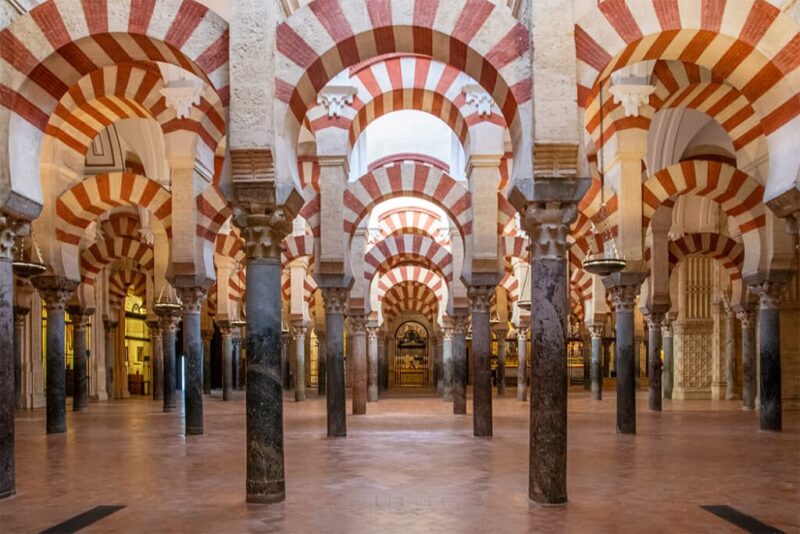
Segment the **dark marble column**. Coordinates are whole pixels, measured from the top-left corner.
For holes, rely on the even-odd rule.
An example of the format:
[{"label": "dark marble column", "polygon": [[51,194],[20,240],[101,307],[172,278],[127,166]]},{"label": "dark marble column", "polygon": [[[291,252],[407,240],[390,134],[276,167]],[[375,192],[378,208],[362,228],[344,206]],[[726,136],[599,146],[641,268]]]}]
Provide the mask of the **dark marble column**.
[{"label": "dark marble column", "polygon": [[7,344],[14,342],[14,300],[13,249],[14,241],[17,235],[26,233],[30,230],[27,223],[14,220],[0,212],[0,339],[5,346],[0,351],[0,499],[16,494],[15,481],[15,406],[16,401],[15,388],[15,349]]},{"label": "dark marble column", "polygon": [[32,278],[32,282],[47,305],[46,350],[46,422],[47,433],[62,433],[66,431],[66,382],[65,359],[65,305],[77,287],[78,283],[62,277],[49,275]]},{"label": "dark marble column", "polygon": [[469,321],[469,316],[453,316],[453,413],[460,415],[467,415],[467,397],[466,393],[467,381],[466,337]]},{"label": "dark marble column", "polygon": [[605,327],[604,323],[592,323],[587,325],[590,333],[591,341],[591,357],[590,370],[591,396],[592,400],[602,400],[602,387],[603,383],[602,370],[602,337]]},{"label": "dark marble column", "polygon": [[498,329],[495,333],[497,341],[497,356],[498,360],[497,369],[497,391],[498,395],[505,395],[506,385],[506,358],[507,344],[506,342],[508,331],[504,329]]},{"label": "dark marble column", "polygon": [[29,308],[14,306],[14,336],[13,340],[14,346],[14,391],[15,405],[16,409],[22,409],[24,404],[22,390],[22,366],[24,342],[23,340],[24,336],[25,321],[26,317],[29,312]]},{"label": "dark marble column", "polygon": [[175,411],[177,407],[176,379],[177,369],[176,346],[176,338],[180,316],[177,310],[173,310],[157,311],[161,328],[162,336],[163,370],[162,386],[163,390],[163,412],[169,412]]},{"label": "dark marble column", "polygon": [[326,350],[327,344],[326,337],[323,332],[317,331],[317,340],[318,344],[317,349],[317,392],[320,397],[326,393],[326,380],[327,376],[326,355]]},{"label": "dark marble column", "polygon": [[73,336],[73,359],[74,367],[73,412],[86,411],[88,408],[88,373],[87,350],[87,330],[91,317],[95,313],[93,309],[81,308],[77,306],[70,306],[66,309],[70,314],[72,320]]},{"label": "dark marble column", "polygon": [[[116,346],[116,333],[119,322],[109,318],[105,318],[103,322],[105,335],[105,362],[106,384],[106,389],[109,399],[116,398],[114,385],[114,374]],[[115,313],[115,310],[110,310],[113,317],[118,317],[118,313]]]},{"label": "dark marble column", "polygon": [[213,330],[203,330],[201,331],[203,346],[203,394],[211,394],[211,372],[210,368],[211,364],[211,343],[213,336]]},{"label": "dark marble column", "polygon": [[367,318],[363,315],[350,315],[349,319],[352,331],[352,360],[349,362],[352,367],[352,411],[353,415],[362,415],[366,414],[367,395],[367,367],[366,326]]},{"label": "dark marble column", "polygon": [[152,356],[152,395],[154,401],[163,401],[164,387],[163,382],[164,372],[163,343],[161,326],[158,319],[147,321],[151,338]]},{"label": "dark marble column", "polygon": [[305,343],[307,331],[307,325],[303,323],[299,323],[292,327],[292,333],[295,345],[295,374],[294,378],[295,400],[297,402],[304,401],[306,397],[305,388],[305,363],[306,359],[305,348]]},{"label": "dark marble column", "polygon": [[239,336],[238,329],[237,327],[232,335],[232,360],[233,374],[232,378],[233,382],[233,389],[238,390],[242,388],[243,382],[240,378],[242,367],[241,358],[242,360],[241,351],[242,340]]},{"label": "dark marble column", "polygon": [[185,376],[184,393],[185,431],[186,435],[200,435],[204,433],[203,414],[203,360],[204,356],[200,313],[207,289],[199,286],[192,287],[177,287],[176,290],[183,304],[182,313],[182,319],[184,331]]},{"label": "dark marble column", "polygon": [[662,343],[664,356],[664,360],[662,374],[662,391],[664,399],[671,399],[674,382],[674,339],[672,322],[667,315],[663,321],[662,336]]},{"label": "dark marble column", "polygon": [[648,327],[648,372],[649,376],[648,395],[648,408],[652,411],[662,411],[662,373],[663,365],[661,357],[662,343],[662,325],[664,314],[657,312],[651,312],[645,316]]},{"label": "dark marble column", "polygon": [[726,367],[725,371],[726,379],[726,387],[725,400],[733,400],[738,398],[736,390],[737,373],[735,339],[735,322],[736,318],[734,310],[728,305],[725,306],[726,340],[725,346],[726,354]]},{"label": "dark marble column", "polygon": [[290,391],[292,387],[291,380],[292,376],[291,372],[290,355],[289,355],[291,343],[291,331],[281,331],[281,373],[282,387],[284,391]]},{"label": "dark marble column", "polygon": [[742,405],[745,410],[755,410],[756,382],[755,311],[749,308],[741,308],[737,310],[736,314],[741,323],[742,335],[742,368],[743,372],[742,393]]},{"label": "dark marble column", "polygon": [[526,325],[517,327],[518,350],[517,386],[517,401],[527,401],[527,364],[528,354],[527,356],[528,334],[529,329]]},{"label": "dark marble column", "polygon": [[769,277],[756,283],[749,282],[750,289],[759,296],[759,310],[758,314],[760,373],[760,408],[759,413],[761,430],[778,432],[782,431],[782,395],[781,372],[780,304],[781,298],[791,273],[777,272],[768,274]]},{"label": "dark marble column", "polygon": [[475,361],[474,370],[473,403],[473,432],[476,437],[491,437],[493,432],[492,425],[492,388],[491,365],[491,352],[490,301],[495,289],[495,286],[472,286],[468,288],[472,325],[472,347]]},{"label": "dark marble column", "polygon": [[347,302],[349,289],[341,287],[331,287],[322,289],[326,316],[326,343],[327,373],[326,377],[327,413],[327,437],[346,437],[346,405],[344,359],[344,312]]},{"label": "dark marble column", "polygon": [[448,318],[442,330],[443,350],[442,348],[443,370],[443,388],[442,393],[443,401],[448,402],[453,402],[453,329]]},{"label": "dark marble column", "polygon": [[637,296],[644,278],[644,274],[633,272],[621,272],[603,278],[603,282],[612,301],[616,314],[616,329],[617,409],[617,432],[624,434],[636,434],[636,394],[635,360],[633,308]]},{"label": "dark marble column", "polygon": [[389,369],[387,351],[387,341],[385,332],[381,331],[379,334],[378,345],[378,355],[379,377],[379,393],[388,391],[389,383]]},{"label": "dark marble column", "polygon": [[353,343],[352,334],[349,330],[349,326],[345,325],[345,342],[344,344],[345,350],[343,358],[345,363],[345,388],[351,388],[352,386],[353,376],[352,376],[354,368],[353,363]]},{"label": "dark marble column", "polygon": [[230,321],[217,321],[217,326],[220,332],[222,345],[222,379],[223,401],[230,401],[233,397],[233,385],[234,380],[233,369],[233,351],[232,328]]},{"label": "dark marble column", "polygon": [[567,500],[567,400],[568,380],[567,357],[567,329],[569,310],[568,298],[567,239],[570,225],[577,215],[577,206],[572,202],[531,202],[522,214],[522,220],[530,238],[531,288],[531,362],[529,480],[529,498],[535,502],[550,505],[564,504]]},{"label": "dark marble column", "polygon": [[379,398],[378,385],[378,326],[373,324],[367,327],[368,344],[367,351],[367,373],[368,377],[367,384],[367,402],[378,402]]},{"label": "dark marble column", "polygon": [[436,337],[435,345],[434,364],[434,383],[436,387],[436,391],[438,395],[443,395],[444,385],[444,346],[442,333],[439,331]]}]

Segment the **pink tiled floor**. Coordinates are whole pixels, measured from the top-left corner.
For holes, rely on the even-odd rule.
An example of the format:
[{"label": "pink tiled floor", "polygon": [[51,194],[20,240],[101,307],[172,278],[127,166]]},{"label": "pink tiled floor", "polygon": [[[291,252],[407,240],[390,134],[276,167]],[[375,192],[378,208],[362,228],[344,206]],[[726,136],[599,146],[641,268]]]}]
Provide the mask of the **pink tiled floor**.
[{"label": "pink tiled floor", "polygon": [[450,406],[435,398],[400,396],[369,405],[368,416],[348,417],[348,439],[326,440],[324,399],[285,403],[287,501],[277,506],[247,506],[244,501],[244,400],[223,403],[219,398],[205,398],[206,435],[184,439],[180,413],[162,414],[159,402],[140,400],[92,403],[87,413],[70,414],[67,434],[45,436],[43,410],[17,414],[17,496],[0,502],[0,532],[37,532],[99,505],[121,504],[127,507],[88,527],[84,532],[202,532],[279,531],[297,533],[462,532],[741,532],[732,525],[699,508],[705,504],[727,504],[787,532],[800,532],[800,415],[785,413],[784,434],[759,433],[756,413],[741,412],[738,402],[665,402],[665,413],[648,414],[645,392],[639,392],[639,433],[636,437],[615,435],[613,391],[600,403],[593,403],[584,392],[575,390],[569,398],[569,504],[559,509],[530,505],[527,498],[528,405],[510,397],[494,400],[494,439],[473,439],[470,416],[452,416]]}]

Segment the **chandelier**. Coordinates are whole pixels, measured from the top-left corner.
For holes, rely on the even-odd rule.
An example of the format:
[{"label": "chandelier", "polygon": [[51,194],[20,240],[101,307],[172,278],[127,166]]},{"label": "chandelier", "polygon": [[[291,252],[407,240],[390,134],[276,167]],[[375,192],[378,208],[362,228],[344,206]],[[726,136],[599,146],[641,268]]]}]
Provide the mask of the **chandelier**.
[{"label": "chandelier", "polygon": [[20,278],[27,279],[45,272],[46,266],[42,258],[41,252],[31,230],[27,235],[15,237],[13,248],[13,258],[12,263],[14,275]]},{"label": "chandelier", "polygon": [[169,283],[165,283],[162,288],[158,298],[152,307],[157,314],[166,314],[171,312],[174,313],[180,311],[182,307],[182,304],[174,288]]}]

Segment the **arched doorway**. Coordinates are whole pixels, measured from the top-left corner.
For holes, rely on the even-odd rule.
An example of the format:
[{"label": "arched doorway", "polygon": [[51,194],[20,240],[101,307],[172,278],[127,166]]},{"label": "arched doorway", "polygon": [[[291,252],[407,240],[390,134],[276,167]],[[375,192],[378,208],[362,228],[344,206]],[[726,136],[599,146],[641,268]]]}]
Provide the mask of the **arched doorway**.
[{"label": "arched doorway", "polygon": [[414,388],[426,387],[430,386],[429,369],[428,331],[421,323],[411,320],[401,324],[395,332],[395,358],[394,367],[395,387]]}]

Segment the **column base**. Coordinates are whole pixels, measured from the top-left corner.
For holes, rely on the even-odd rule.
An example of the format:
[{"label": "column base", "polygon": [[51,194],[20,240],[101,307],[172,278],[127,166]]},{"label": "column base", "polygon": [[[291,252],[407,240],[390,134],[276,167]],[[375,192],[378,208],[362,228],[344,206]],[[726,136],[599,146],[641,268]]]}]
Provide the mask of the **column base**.
[{"label": "column base", "polygon": [[46,432],[48,434],[52,434],[65,433],[66,431],[66,426],[60,426],[56,427],[47,427]]},{"label": "column base", "polygon": [[177,408],[175,407],[164,407],[163,410],[163,412],[168,413],[176,411]]},{"label": "column base", "polygon": [[247,486],[267,486],[261,491],[255,491],[251,488],[246,495],[246,502],[254,504],[272,504],[285,501],[285,480],[279,480],[262,484],[258,484],[248,481]]},{"label": "column base", "polygon": [[13,489],[2,493],[0,493],[0,499],[3,499],[11,497],[15,495],[16,495],[16,491],[17,490]]},{"label": "column base", "polygon": [[537,501],[534,497],[529,497],[529,501],[534,504],[538,506],[550,508],[554,508],[563,507],[567,505],[568,501],[566,497],[562,498],[564,499],[551,502],[547,501]]},{"label": "column base", "polygon": [[84,412],[88,410],[88,407],[74,407],[73,410],[73,412]]},{"label": "column base", "polygon": [[198,428],[194,427],[196,428],[187,428],[186,431],[186,435],[201,435],[204,433],[204,429],[202,427]]}]

